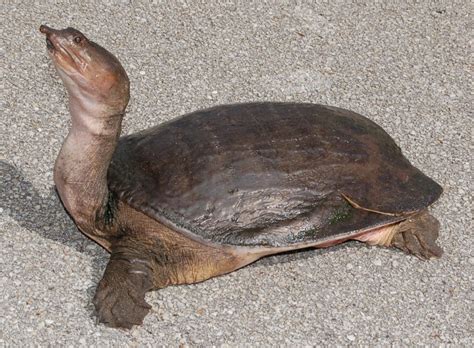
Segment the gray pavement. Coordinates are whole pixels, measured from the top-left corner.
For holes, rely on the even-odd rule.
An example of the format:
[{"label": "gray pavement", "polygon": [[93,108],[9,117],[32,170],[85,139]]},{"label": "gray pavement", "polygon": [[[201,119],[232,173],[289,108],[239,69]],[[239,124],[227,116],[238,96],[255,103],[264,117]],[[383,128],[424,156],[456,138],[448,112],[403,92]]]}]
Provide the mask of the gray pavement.
[{"label": "gray pavement", "polygon": [[[179,5],[157,1],[152,6],[140,1],[106,1],[101,5],[79,1],[1,1],[0,48],[0,161],[0,345],[23,346],[32,343],[43,346],[88,345],[111,346],[217,346],[388,345],[473,346],[473,292],[472,183],[471,175],[472,133],[472,46],[472,1],[422,1],[415,5],[399,3],[365,5],[360,2],[298,2],[269,1],[266,5],[256,1],[212,6],[190,1]],[[153,309],[143,325],[126,332],[97,325],[92,315],[91,297],[109,256],[77,231],[52,190],[52,165],[69,126],[66,93],[47,56],[44,39],[37,30],[41,23],[60,28],[73,25],[117,55],[129,73],[133,93],[123,132],[133,132],[197,109],[224,103],[267,100],[308,101],[348,108],[363,114],[380,124],[397,140],[409,159],[444,186],[445,193],[432,210],[443,226],[439,241],[446,253],[441,260],[424,262],[394,250],[371,247],[355,242],[328,249],[287,254],[267,258],[234,273],[196,285],[172,287],[146,295]]]}]

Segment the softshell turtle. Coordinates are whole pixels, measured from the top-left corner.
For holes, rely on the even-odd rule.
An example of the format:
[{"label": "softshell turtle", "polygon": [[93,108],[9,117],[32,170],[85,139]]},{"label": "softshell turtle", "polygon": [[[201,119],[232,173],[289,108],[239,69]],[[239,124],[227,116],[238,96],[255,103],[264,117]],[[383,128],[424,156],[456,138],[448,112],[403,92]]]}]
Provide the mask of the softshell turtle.
[{"label": "softshell turtle", "polygon": [[266,255],[310,247],[326,247],[350,240],[356,240],[375,245],[398,248],[422,258],[440,257],[442,250],[435,244],[440,224],[426,209],[442,194],[442,188],[410,163],[390,136],[378,125],[357,113],[334,107],[305,103],[276,103],[270,102],[223,105],[191,113],[138,133],[121,137],[121,124],[129,98],[129,78],[117,58],[74,28],[57,30],[41,25],[40,30],[46,37],[48,52],[68,92],[72,126],[55,163],[54,180],[62,202],[80,230],[110,252],[111,256],[94,298],[98,319],[109,326],[129,328],[141,322],[151,307],[144,300],[145,292],[171,285],[195,283],[236,270]]}]

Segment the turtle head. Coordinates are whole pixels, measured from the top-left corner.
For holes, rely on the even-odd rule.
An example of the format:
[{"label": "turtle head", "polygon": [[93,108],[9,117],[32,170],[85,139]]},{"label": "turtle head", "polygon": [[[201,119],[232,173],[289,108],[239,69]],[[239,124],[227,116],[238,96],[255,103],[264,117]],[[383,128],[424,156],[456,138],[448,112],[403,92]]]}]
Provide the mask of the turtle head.
[{"label": "turtle head", "polygon": [[70,99],[74,99],[84,105],[106,107],[109,112],[120,113],[124,111],[129,99],[129,79],[123,67],[115,56],[99,45],[91,41],[79,31],[73,28],[57,30],[41,24],[40,30],[46,37],[46,43],[49,54],[68,92]]}]

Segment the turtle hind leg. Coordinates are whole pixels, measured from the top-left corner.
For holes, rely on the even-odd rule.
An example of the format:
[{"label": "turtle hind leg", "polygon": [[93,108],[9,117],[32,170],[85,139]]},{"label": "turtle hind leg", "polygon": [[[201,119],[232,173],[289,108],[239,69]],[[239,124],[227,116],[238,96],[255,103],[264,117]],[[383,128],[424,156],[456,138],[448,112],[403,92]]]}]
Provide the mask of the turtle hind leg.
[{"label": "turtle hind leg", "polygon": [[397,224],[388,226],[372,231],[366,233],[354,239],[365,242],[371,245],[377,245],[389,247],[395,247],[409,254],[412,254],[421,259],[440,258],[444,251],[435,243],[439,233],[439,222],[425,210]]},{"label": "turtle hind leg", "polygon": [[438,238],[440,225],[436,218],[435,218],[425,210],[419,214],[409,218],[398,225],[397,232],[393,237],[390,245],[402,250],[407,253],[412,254],[421,259],[440,258],[444,251],[436,243],[436,239]]},{"label": "turtle hind leg", "polygon": [[153,289],[153,272],[151,268],[151,263],[146,258],[146,253],[140,255],[138,250],[131,251],[123,247],[112,251],[111,257],[104,273],[103,277],[98,286],[93,301],[96,311],[98,321],[112,327],[125,328],[130,329],[134,325],[140,325],[151,308],[144,298],[146,292]]}]

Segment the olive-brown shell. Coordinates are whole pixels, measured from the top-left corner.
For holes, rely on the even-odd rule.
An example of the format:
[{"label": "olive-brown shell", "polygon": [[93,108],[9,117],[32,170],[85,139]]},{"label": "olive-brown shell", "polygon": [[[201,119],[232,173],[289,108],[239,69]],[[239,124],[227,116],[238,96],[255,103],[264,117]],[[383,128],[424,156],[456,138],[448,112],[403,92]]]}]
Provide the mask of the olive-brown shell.
[{"label": "olive-brown shell", "polygon": [[[109,188],[118,198],[159,221],[185,232],[190,232],[207,240],[223,244],[244,245],[284,246],[296,243],[328,240],[403,219],[404,215],[426,208],[438,198],[442,191],[441,187],[409,163],[393,140],[383,129],[363,116],[343,109],[313,104],[269,103],[254,103],[219,106],[185,115],[172,121],[138,133],[121,138],[109,170]],[[363,207],[389,214],[381,214],[354,208],[344,196]]]}]

